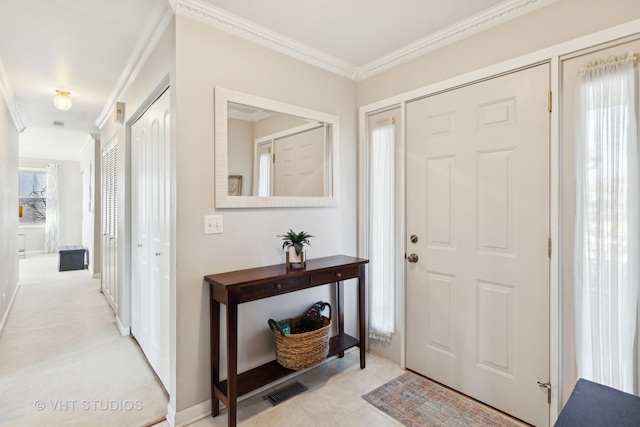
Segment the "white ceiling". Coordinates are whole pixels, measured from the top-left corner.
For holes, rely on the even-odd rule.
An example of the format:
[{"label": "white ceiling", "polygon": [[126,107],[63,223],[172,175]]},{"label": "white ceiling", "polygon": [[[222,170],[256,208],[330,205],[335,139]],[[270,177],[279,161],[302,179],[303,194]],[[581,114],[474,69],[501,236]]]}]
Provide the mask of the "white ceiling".
[{"label": "white ceiling", "polygon": [[[445,43],[471,34],[504,19],[508,15],[515,16],[557,0],[343,0],[54,0],[0,0],[0,88],[13,114],[27,129],[34,128],[33,137],[55,144],[60,127],[53,128],[53,121],[64,122],[64,129],[83,133],[87,138],[76,147],[79,154],[91,132],[98,132],[97,125],[107,118],[113,103],[144,57],[144,48],[152,43],[150,29],[158,28],[162,19],[165,23],[172,12],[203,21],[205,16],[223,15],[233,21],[236,32],[252,34],[246,38],[278,49],[277,43],[264,42],[265,37],[292,45],[322,57],[315,65],[336,62],[335,71],[356,79],[362,67],[381,71],[376,61],[387,64],[393,61],[382,60],[394,54],[407,58],[402,50],[414,45],[412,54],[424,53],[423,46],[415,49],[415,45],[433,36],[436,48]],[[65,112],[55,110],[52,101],[56,89],[70,91],[74,108]],[[215,26],[220,19],[209,19],[208,23]]]},{"label": "white ceiling", "polygon": [[19,157],[77,161],[80,160],[80,155],[90,140],[89,135],[83,131],[33,127],[29,127],[20,134],[19,149]]},{"label": "white ceiling", "polygon": [[[97,131],[95,123],[126,64],[145,23],[157,0],[45,0],[0,0],[0,55],[23,120],[26,126],[52,127],[55,120],[65,123],[65,129],[82,130],[89,132]],[[56,110],[52,102],[56,89],[70,91],[74,108],[65,112]]]}]

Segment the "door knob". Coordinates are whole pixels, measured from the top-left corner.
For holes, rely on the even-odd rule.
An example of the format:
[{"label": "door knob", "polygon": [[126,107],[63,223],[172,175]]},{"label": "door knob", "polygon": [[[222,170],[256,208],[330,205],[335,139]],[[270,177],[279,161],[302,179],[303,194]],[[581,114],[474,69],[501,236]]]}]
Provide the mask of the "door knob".
[{"label": "door knob", "polygon": [[415,234],[410,236],[410,240],[412,243],[416,243],[418,242],[418,238]]},{"label": "door knob", "polygon": [[155,256],[159,256],[162,254],[159,252],[155,252]]},{"label": "door knob", "polygon": [[418,255],[416,254],[412,254],[408,256],[407,260],[411,263],[417,263],[419,259]]},{"label": "door knob", "polygon": [[141,244],[136,245],[139,247],[140,247],[144,246]]}]

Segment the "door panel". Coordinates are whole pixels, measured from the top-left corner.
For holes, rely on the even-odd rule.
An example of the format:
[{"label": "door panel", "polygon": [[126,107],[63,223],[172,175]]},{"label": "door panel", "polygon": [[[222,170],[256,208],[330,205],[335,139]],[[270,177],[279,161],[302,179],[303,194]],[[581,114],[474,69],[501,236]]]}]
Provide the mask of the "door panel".
[{"label": "door panel", "polygon": [[278,196],[315,196],[320,197],[324,195],[324,165],[314,160],[324,158],[326,132],[324,126],[313,129],[290,136],[274,140],[275,154],[274,194]]},{"label": "door panel", "polygon": [[407,263],[407,367],[457,390],[537,426],[548,426],[547,392],[536,383],[549,381],[549,261],[547,251],[549,232],[549,115],[547,104],[549,65],[542,65],[412,102],[407,105],[407,236],[415,234],[420,238],[417,244],[408,243],[407,252],[419,255],[417,263]]},{"label": "door panel", "polygon": [[132,145],[132,194],[132,332],[138,341],[151,365],[167,389],[169,389],[170,369],[169,361],[170,289],[171,268],[170,263],[171,242],[170,237],[170,167],[169,163],[170,137],[170,97],[167,89],[131,127]]}]

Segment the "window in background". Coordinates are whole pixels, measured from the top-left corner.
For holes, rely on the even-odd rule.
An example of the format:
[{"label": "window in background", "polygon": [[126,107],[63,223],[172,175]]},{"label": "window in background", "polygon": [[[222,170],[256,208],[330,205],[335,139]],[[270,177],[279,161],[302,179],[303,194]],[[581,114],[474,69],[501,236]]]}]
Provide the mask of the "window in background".
[{"label": "window in background", "polygon": [[271,156],[272,148],[272,143],[270,140],[269,142],[258,144],[257,148],[258,158],[258,175],[257,196],[264,197],[268,197],[272,195],[272,182],[271,178],[272,174],[272,154]]},{"label": "window in background", "polygon": [[44,172],[19,172],[19,213],[21,214],[18,222],[22,224],[29,223],[39,223],[44,224],[46,220],[47,192],[47,182],[46,173]]}]

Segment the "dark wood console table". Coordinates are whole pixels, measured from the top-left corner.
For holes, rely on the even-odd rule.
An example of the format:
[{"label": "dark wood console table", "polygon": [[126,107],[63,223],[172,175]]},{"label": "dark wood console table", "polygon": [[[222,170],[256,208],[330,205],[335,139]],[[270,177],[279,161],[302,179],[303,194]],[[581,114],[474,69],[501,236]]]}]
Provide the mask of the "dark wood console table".
[{"label": "dark wood console table", "polygon": [[[338,324],[337,335],[331,338],[329,356],[338,355],[342,358],[346,349],[356,346],[360,347],[360,368],[365,369],[366,334],[365,323],[365,265],[369,260],[341,255],[306,261],[306,268],[287,270],[285,264],[264,267],[205,276],[204,280],[210,284],[210,325],[212,417],[219,415],[219,402],[222,401],[228,409],[228,426],[236,426],[237,397],[257,389],[294,372],[279,365],[275,360],[266,364],[238,375],[237,368],[238,341],[237,336],[237,320],[238,304],[261,299],[331,283],[336,283],[337,292],[336,311]],[[358,278],[358,311],[360,340],[344,333],[344,301],[343,280]],[[226,304],[227,346],[227,380],[220,382],[220,303]],[[267,330],[267,318],[264,325]]]}]

